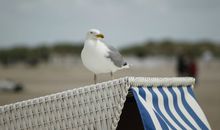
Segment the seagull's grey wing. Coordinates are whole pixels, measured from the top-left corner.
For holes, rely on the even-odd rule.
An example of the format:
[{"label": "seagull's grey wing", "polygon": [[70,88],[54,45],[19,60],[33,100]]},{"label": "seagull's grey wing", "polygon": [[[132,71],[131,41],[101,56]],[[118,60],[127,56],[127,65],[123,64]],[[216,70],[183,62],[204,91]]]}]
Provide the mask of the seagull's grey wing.
[{"label": "seagull's grey wing", "polygon": [[106,44],[106,45],[109,49],[110,51],[108,53],[107,59],[108,58],[112,59],[111,60],[114,64],[115,65],[118,67],[121,67],[127,64],[124,60],[122,56],[117,49],[112,46]]}]

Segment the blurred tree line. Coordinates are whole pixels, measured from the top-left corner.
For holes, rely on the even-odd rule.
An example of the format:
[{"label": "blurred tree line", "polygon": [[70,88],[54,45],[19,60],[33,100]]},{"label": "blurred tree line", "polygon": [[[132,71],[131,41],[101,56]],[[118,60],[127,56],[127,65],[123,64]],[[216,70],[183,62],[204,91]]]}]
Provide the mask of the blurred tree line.
[{"label": "blurred tree line", "polygon": [[79,55],[82,49],[82,46],[78,45],[72,45],[72,43],[64,42],[59,42],[61,43],[57,43],[53,46],[45,46],[31,47],[27,47],[23,46],[6,49],[0,49],[0,64],[3,64],[1,65],[6,66],[18,63],[26,63],[27,65],[34,66],[38,65],[38,63],[43,62],[48,62],[49,59],[52,54],[67,55]]},{"label": "blurred tree line", "polygon": [[195,57],[200,57],[202,56],[204,52],[209,51],[216,57],[220,57],[220,44],[215,43],[210,41],[200,41],[196,42],[178,41],[167,40],[164,40],[160,41],[150,41],[140,44],[125,48],[122,49],[121,52],[126,55],[134,55],[138,57],[142,57],[158,55],[163,56],[176,56],[180,54],[187,54],[191,55]]},{"label": "blurred tree line", "polygon": [[[220,44],[217,44],[213,42],[207,41],[192,42],[178,41],[167,40],[163,40],[161,41],[150,41],[134,45],[129,47],[125,47],[121,49],[121,53],[124,55],[131,56],[135,56],[140,58],[142,57],[158,55],[165,56],[175,56],[179,54],[179,53],[183,53],[190,54],[196,57],[201,57],[204,52],[208,50],[209,51],[216,57],[220,57]],[[79,56],[81,52],[83,45],[82,43],[60,42],[52,46],[48,46],[28,47],[23,46],[6,49],[0,49],[0,63],[5,66],[6,66],[17,63],[25,63],[32,66],[36,66],[38,63],[43,62],[47,62],[49,59],[51,55],[56,54],[63,56],[68,55],[74,55]]]}]

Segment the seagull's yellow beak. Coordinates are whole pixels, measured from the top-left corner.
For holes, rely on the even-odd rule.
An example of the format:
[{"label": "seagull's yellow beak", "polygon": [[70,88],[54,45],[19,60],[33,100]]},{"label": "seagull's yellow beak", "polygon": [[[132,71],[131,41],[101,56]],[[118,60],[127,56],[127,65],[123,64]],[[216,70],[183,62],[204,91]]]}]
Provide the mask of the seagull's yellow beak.
[{"label": "seagull's yellow beak", "polygon": [[104,35],[102,34],[97,34],[96,37],[99,38],[104,38]]}]

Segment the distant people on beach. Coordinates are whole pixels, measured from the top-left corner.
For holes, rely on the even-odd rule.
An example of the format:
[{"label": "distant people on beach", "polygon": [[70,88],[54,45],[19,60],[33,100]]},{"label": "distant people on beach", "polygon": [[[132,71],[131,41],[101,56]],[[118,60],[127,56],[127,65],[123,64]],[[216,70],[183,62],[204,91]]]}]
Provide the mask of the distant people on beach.
[{"label": "distant people on beach", "polygon": [[191,57],[190,55],[187,69],[188,73],[188,76],[193,77],[196,79],[197,79],[198,69],[196,60],[192,55]]},{"label": "distant people on beach", "polygon": [[187,74],[187,60],[185,56],[186,55],[180,54],[178,55],[177,64],[177,72],[179,77],[186,76]]},{"label": "distant people on beach", "polygon": [[206,66],[206,67],[210,67],[210,64],[213,59],[213,55],[211,51],[207,50],[203,53],[202,58],[203,60]]},{"label": "distant people on beach", "polygon": [[198,69],[197,63],[195,57],[191,55],[188,55],[180,54],[177,59],[177,72],[179,77],[184,77],[188,76],[193,77],[196,79],[197,79]]}]

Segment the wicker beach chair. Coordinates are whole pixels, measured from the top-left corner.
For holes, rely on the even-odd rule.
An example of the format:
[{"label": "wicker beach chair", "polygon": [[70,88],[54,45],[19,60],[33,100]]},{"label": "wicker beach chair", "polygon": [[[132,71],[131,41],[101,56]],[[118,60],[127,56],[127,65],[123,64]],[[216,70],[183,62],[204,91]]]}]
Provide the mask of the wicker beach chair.
[{"label": "wicker beach chair", "polygon": [[211,129],[205,116],[198,104],[193,93],[194,78],[154,78],[132,77],[123,78],[97,84],[74,89],[50,95],[16,103],[3,106],[0,107],[0,130],[102,130],[125,129],[159,129]]}]

